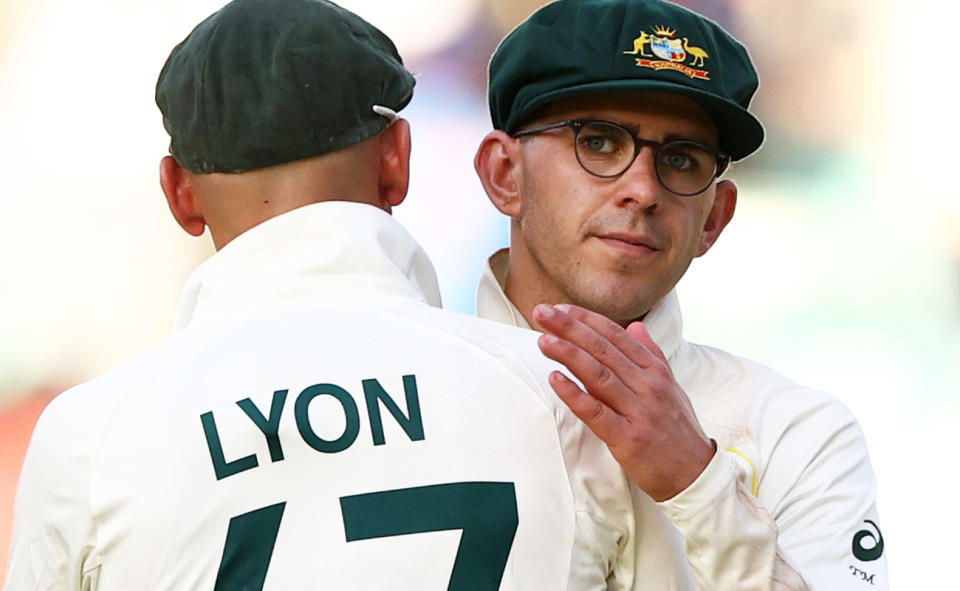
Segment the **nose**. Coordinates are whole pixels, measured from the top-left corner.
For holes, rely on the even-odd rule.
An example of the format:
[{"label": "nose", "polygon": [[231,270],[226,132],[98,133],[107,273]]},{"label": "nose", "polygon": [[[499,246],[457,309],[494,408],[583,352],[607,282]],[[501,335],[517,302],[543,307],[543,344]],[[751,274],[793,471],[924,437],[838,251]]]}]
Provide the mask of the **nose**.
[{"label": "nose", "polygon": [[661,185],[656,174],[654,148],[650,146],[644,146],[628,169],[618,178],[616,197],[620,205],[639,207],[645,209],[655,209],[662,199],[665,190]]}]

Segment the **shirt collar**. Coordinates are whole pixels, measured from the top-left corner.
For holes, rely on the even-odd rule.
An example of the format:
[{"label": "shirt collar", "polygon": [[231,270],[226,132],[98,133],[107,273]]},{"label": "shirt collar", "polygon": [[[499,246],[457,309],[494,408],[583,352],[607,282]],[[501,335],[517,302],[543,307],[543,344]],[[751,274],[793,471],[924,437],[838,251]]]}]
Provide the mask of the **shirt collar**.
[{"label": "shirt collar", "polygon": [[530,325],[515,305],[509,300],[504,291],[509,260],[509,249],[504,248],[498,251],[488,258],[478,287],[477,302],[477,316],[511,325],[531,329]]},{"label": "shirt collar", "polygon": [[[506,295],[504,291],[509,260],[509,249],[501,249],[489,257],[480,280],[477,297],[477,316],[520,327],[531,328],[524,317]],[[676,290],[672,290],[666,296],[656,303],[643,319],[644,324],[651,337],[661,349],[668,360],[672,360],[680,346],[682,331],[682,319]]]},{"label": "shirt collar", "polygon": [[236,314],[260,306],[274,306],[297,300],[307,301],[338,300],[353,302],[363,299],[403,298],[419,300],[440,307],[440,295],[433,265],[421,247],[390,214],[372,205],[349,202],[335,201],[311,204],[274,217],[241,234],[200,265],[187,279],[176,317],[176,328],[182,328],[202,318]]}]

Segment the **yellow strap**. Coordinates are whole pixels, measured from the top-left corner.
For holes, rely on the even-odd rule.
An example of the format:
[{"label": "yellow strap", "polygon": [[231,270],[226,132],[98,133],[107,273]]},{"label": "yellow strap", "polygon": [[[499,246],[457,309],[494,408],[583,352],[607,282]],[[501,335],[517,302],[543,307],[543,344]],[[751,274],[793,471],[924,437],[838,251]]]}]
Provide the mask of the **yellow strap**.
[{"label": "yellow strap", "polygon": [[736,449],[731,447],[725,450],[734,453],[741,457],[750,465],[753,474],[751,491],[754,496],[758,496],[758,472],[755,464],[749,457],[742,452]]}]

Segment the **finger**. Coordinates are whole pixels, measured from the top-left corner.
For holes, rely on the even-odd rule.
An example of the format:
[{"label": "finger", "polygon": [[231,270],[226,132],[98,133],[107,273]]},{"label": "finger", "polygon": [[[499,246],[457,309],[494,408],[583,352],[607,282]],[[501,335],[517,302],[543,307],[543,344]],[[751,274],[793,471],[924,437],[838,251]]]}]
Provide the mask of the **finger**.
[{"label": "finger", "polygon": [[[656,344],[648,337],[646,342],[638,339],[619,325],[605,316],[575,305],[562,304],[555,307],[591,328],[610,342],[634,363],[642,368],[646,368],[652,365],[658,357],[650,349],[651,343],[656,349]],[[665,362],[661,354],[660,359]]]},{"label": "finger", "polygon": [[612,409],[596,398],[582,389],[559,371],[555,371],[550,374],[549,379],[551,386],[560,398],[580,420],[584,422],[600,439],[609,444],[615,444],[625,430],[627,421]]},{"label": "finger", "polygon": [[665,364],[669,364],[662,350],[653,339],[650,335],[644,323],[640,321],[632,322],[625,331],[637,340],[653,355]]},{"label": "finger", "polygon": [[[602,368],[598,368],[582,359],[579,367],[567,364],[567,360],[561,361],[578,377],[589,391],[606,397],[608,404],[618,412],[631,417],[645,403],[640,399],[652,391],[654,378],[658,384],[669,374],[669,370],[621,327],[602,316],[579,307],[566,305],[557,306],[539,305],[534,310],[534,317],[549,334],[553,334],[590,355]],[[570,310],[596,326],[599,330],[608,332],[620,345],[614,343],[588,325],[568,314],[565,310]],[[604,370],[610,370],[621,381],[616,389],[604,390],[609,379]],[[651,375],[647,366],[658,366],[656,372]],[[632,359],[621,348],[631,349]]]},{"label": "finger", "polygon": [[[591,355],[602,364],[610,368],[621,377],[635,370],[637,363],[626,356],[623,351],[593,327],[574,317],[566,311],[570,306],[552,306],[540,304],[534,308],[534,318],[545,331],[573,344]],[[601,321],[610,321],[596,314]],[[625,335],[636,346],[635,340]],[[622,328],[616,327],[622,332]],[[580,308],[584,312],[590,313]]]},{"label": "finger", "polygon": [[618,413],[627,415],[636,403],[636,394],[628,388],[615,372],[578,346],[551,334],[543,334],[538,340],[539,347],[545,356],[565,366],[576,376],[591,395]]},{"label": "finger", "polygon": [[[673,374],[665,355],[649,334],[645,325],[641,322],[634,322],[627,326],[627,332],[641,342],[649,351],[653,355],[661,361],[668,372],[672,376]],[[684,408],[691,417],[695,417],[696,413],[693,409],[692,403],[686,395],[680,397],[680,401]]]}]

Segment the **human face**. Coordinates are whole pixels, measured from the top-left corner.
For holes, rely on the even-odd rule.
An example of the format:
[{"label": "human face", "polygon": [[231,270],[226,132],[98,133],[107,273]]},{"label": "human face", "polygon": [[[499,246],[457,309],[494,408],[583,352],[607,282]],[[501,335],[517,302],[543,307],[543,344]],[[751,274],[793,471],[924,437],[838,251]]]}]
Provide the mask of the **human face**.
[{"label": "human face", "polygon": [[[525,314],[537,303],[574,303],[599,312],[623,324],[641,317],[676,285],[693,259],[707,251],[733,211],[717,212],[717,182],[695,196],[679,196],[665,189],[656,178],[652,147],[645,147],[630,167],[617,178],[602,178],[589,174],[578,164],[573,146],[573,129],[560,128],[517,140],[521,142],[521,208],[512,225],[511,252],[506,291]],[[615,122],[633,131],[640,138],[661,143],[677,139],[691,140],[717,148],[717,130],[711,119],[697,103],[682,96],[646,93],[577,97],[555,103],[528,126],[568,119],[594,119]],[[735,191],[727,180],[722,192]]]}]

